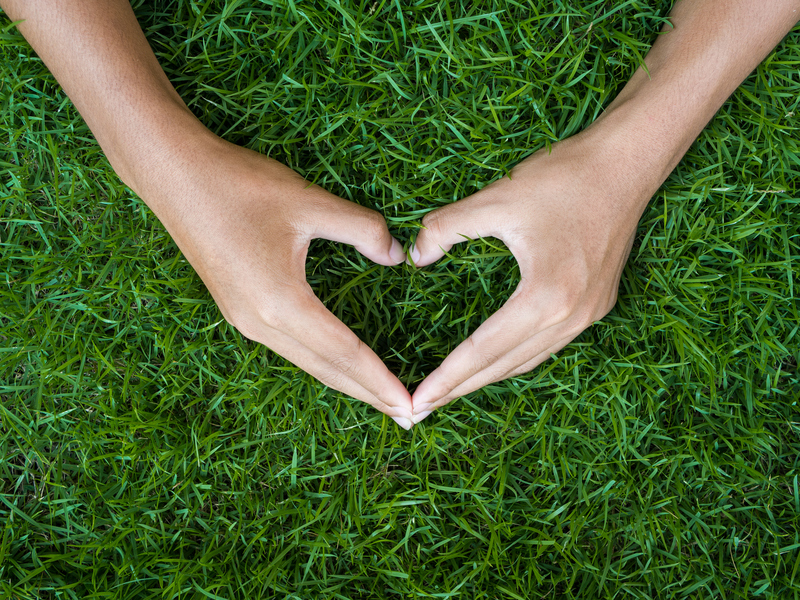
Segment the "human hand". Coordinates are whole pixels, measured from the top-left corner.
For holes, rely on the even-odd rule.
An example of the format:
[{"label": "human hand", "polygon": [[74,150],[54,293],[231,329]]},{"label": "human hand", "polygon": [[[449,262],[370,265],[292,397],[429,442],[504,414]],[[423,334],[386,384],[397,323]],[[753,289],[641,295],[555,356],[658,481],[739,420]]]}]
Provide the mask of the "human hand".
[{"label": "human hand", "polygon": [[619,280],[633,242],[637,224],[646,203],[661,182],[651,176],[642,176],[625,164],[624,153],[588,131],[552,146],[552,152],[539,151],[515,167],[511,174],[467,198],[428,213],[410,256],[417,268],[436,262],[455,244],[480,237],[495,237],[504,241],[520,265],[521,281],[507,303],[465,340],[418,387],[413,395],[414,423],[421,421],[437,408],[490,383],[526,373],[563,348],[583,330],[608,313],[616,302]]},{"label": "human hand", "polygon": [[308,182],[292,170],[264,156],[226,142],[209,134],[192,144],[191,155],[181,151],[168,176],[158,176],[140,187],[139,193],[154,210],[208,288],[226,319],[248,338],[260,342],[331,387],[374,406],[408,429],[412,426],[410,394],[373,351],[321,304],[306,281],[305,260],[311,239],[321,238],[350,244],[379,265],[395,265],[406,259],[401,246],[390,234],[381,214],[340,198]]},{"label": "human hand", "polygon": [[307,183],[293,171],[257,153],[226,143],[206,129],[188,109],[162,71],[127,0],[85,0],[81,2],[37,2],[0,0],[12,19],[23,24],[21,30],[81,112],[120,178],[150,206],[204,281],[226,319],[249,338],[261,342],[332,387],[375,406],[409,429],[411,413],[410,395],[376,355],[322,305],[305,281],[305,258],[310,240],[319,237],[354,245],[364,255],[382,265],[395,265],[405,258],[400,245],[392,239],[380,214],[339,198]]}]

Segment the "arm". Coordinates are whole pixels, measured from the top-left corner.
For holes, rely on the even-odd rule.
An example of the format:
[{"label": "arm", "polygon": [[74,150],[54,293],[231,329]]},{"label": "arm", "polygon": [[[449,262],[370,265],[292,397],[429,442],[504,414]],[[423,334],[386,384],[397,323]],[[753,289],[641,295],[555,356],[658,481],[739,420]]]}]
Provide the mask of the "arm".
[{"label": "arm", "polygon": [[401,246],[390,235],[381,214],[342,199],[304,181],[298,174],[270,159],[220,139],[203,126],[186,107],[162,71],[126,0],[0,0],[0,5],[12,20],[23,20],[19,29],[51,70],[87,122],[117,173],[153,210],[204,281],[226,319],[248,337],[266,345],[332,387],[375,406],[408,428],[411,409],[409,393],[377,356],[323,306],[305,281],[305,259],[310,240],[319,237],[354,245],[365,256],[383,265],[399,264],[405,258]]},{"label": "arm", "polygon": [[800,19],[800,0],[738,0],[678,0],[671,14],[672,28],[659,37],[645,59],[650,75],[640,68],[599,119],[581,133],[553,146],[551,154],[541,150],[516,166],[509,177],[496,181],[472,196],[427,214],[411,255],[416,266],[425,266],[441,258],[446,250],[467,238],[494,236],[504,240],[520,265],[521,282],[508,302],[460,345],[420,385],[413,395],[415,422],[421,421],[434,409],[487,384],[530,371],[610,311],[616,301],[619,280],[633,242],[639,218],[651,198],[714,114],[744,79]]}]

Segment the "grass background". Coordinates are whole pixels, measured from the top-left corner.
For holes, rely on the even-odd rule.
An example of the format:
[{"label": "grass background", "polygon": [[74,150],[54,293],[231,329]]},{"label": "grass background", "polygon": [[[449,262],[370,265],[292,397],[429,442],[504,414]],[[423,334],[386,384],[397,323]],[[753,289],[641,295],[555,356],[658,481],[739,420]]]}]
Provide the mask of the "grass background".
[{"label": "grass background", "polygon": [[[330,390],[226,325],[202,283],[145,205],[118,180],[76,110],[15,28],[4,27],[0,46],[0,598],[15,598],[797,598],[800,590],[800,418],[799,227],[800,27],[793,31],[724,106],[650,204],[622,280],[618,304],[612,313],[531,374],[489,386],[452,404],[407,433],[370,408]],[[409,241],[425,211],[472,193],[534,150],[575,133],[592,121],[630,77],[664,23],[672,2],[626,0],[497,2],[269,0],[135,0],[135,11],[162,65],[191,109],[217,134],[283,161],[334,193],[382,211],[399,239]],[[459,247],[451,257],[423,270],[372,266],[349,247],[315,241],[308,262],[308,278],[320,297],[412,387],[509,296],[519,278],[515,262],[503,245],[489,240]]]}]

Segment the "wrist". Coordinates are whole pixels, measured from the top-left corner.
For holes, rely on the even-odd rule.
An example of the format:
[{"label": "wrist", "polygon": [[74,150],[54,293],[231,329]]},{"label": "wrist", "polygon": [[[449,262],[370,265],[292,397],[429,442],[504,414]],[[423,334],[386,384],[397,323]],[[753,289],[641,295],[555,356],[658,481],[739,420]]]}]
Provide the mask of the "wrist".
[{"label": "wrist", "polygon": [[638,190],[639,194],[646,196],[645,204],[658,189],[677,165],[690,146],[697,134],[679,123],[668,123],[657,105],[646,99],[635,97],[619,103],[614,103],[593,123],[581,134],[590,148],[598,148],[593,152],[600,166],[609,176],[626,182]]},{"label": "wrist", "polygon": [[167,101],[158,105],[149,105],[147,111],[141,114],[131,111],[112,127],[104,128],[96,136],[112,167],[123,182],[146,201],[159,181],[174,177],[176,168],[198,148],[206,146],[210,141],[220,139],[212,133],[181,103]]},{"label": "wrist", "polygon": [[688,147],[683,148],[684,138],[674,135],[665,135],[652,122],[647,112],[634,102],[628,102],[609,109],[599,118],[582,132],[560,143],[569,145],[565,149],[573,158],[573,165],[582,172],[587,184],[598,192],[593,195],[603,210],[611,210],[627,219],[638,219],[648,203],[680,160]]},{"label": "wrist", "polygon": [[673,25],[664,29],[645,58],[647,68],[640,68],[599,118],[583,132],[587,138],[598,137],[598,142],[611,149],[620,158],[614,163],[624,170],[623,160],[641,172],[642,185],[654,193],[680,161],[697,137],[727,99],[797,21],[797,0],[777,0],[767,10],[756,0],[722,4],[711,0],[698,0],[694,2],[677,2],[669,17]]}]

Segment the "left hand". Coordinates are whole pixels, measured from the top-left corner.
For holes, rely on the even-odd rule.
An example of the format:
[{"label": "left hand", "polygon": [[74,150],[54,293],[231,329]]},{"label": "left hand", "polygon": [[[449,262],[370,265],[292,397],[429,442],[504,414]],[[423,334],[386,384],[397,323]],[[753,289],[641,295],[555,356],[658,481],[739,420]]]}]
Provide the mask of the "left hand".
[{"label": "left hand", "polygon": [[509,301],[464,341],[419,385],[412,397],[415,424],[429,415],[433,410],[486,385],[530,371],[565,346],[591,324],[606,315],[615,304],[620,277],[629,254],[641,213],[660,181],[644,181],[641,167],[621,158],[626,155],[598,136],[589,134],[592,129],[553,146],[550,153],[542,149],[515,167],[511,174],[467,198],[428,213],[410,256],[417,268],[436,262],[456,243],[480,237],[495,237],[504,241],[520,265],[521,281]]}]

